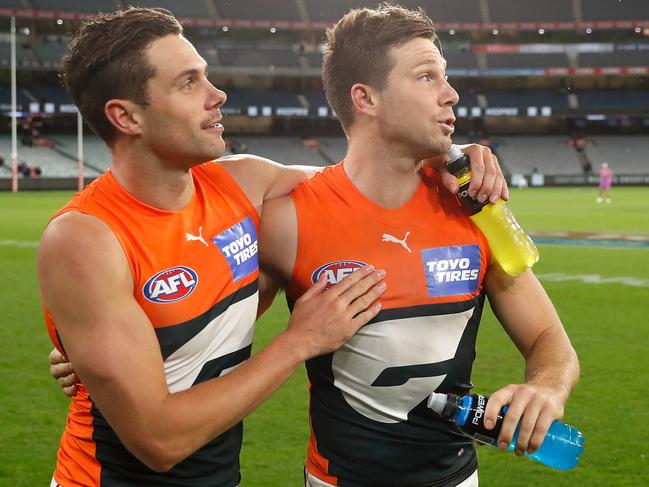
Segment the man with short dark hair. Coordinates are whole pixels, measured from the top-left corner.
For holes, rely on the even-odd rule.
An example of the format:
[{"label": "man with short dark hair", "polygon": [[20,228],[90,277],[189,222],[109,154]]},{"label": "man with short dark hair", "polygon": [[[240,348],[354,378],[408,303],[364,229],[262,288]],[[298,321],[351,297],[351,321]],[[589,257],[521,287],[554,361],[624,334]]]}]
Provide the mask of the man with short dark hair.
[{"label": "man with short dark hair", "polygon": [[388,271],[382,310],[338,350],[306,361],[309,382],[311,435],[307,451],[305,482],[310,487],[351,486],[478,486],[477,460],[473,441],[426,408],[427,398],[434,391],[463,395],[469,392],[478,329],[485,297],[526,362],[525,383],[505,386],[492,394],[485,411],[487,428],[492,428],[501,406],[510,405],[498,439],[502,449],[508,446],[521,419],[516,448],[518,454],[537,450],[552,421],[561,417],[566,400],[578,377],[578,360],[554,308],[531,269],[516,278],[506,275],[494,261],[486,238],[462,211],[455,197],[444,189],[437,174],[421,164],[421,159],[445,153],[450,148],[454,125],[453,107],[459,98],[445,76],[446,62],[436,44],[437,39],[431,20],[421,11],[383,4],[378,9],[353,9],[328,31],[323,60],[323,80],[328,101],[338,115],[349,142],[344,161],[299,184],[289,196],[269,202],[264,208],[260,237],[260,262],[285,290],[290,306],[310,286],[325,275],[331,286],[347,273],[373,262]]}]

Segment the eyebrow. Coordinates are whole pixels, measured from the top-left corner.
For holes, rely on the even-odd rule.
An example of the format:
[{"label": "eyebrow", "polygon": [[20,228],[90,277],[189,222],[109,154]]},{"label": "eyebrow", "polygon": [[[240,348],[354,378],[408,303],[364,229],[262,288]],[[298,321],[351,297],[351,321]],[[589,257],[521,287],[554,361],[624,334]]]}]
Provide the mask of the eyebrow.
[{"label": "eyebrow", "polygon": [[194,77],[207,73],[208,69],[206,65],[203,71],[197,68],[190,68],[183,71],[175,77],[172,83],[174,85],[178,83],[181,80],[189,76]]},{"label": "eyebrow", "polygon": [[427,65],[437,65],[441,64],[443,69],[446,69],[447,65],[447,61],[445,59],[441,58],[427,58],[413,66],[413,70],[421,67]]}]

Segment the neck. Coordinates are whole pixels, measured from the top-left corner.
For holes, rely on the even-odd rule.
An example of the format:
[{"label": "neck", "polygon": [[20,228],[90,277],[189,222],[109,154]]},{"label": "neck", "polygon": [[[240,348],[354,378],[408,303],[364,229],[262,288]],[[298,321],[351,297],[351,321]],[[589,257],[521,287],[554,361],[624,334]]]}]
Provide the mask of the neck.
[{"label": "neck", "polygon": [[421,167],[421,162],[412,156],[389,145],[377,141],[380,137],[363,136],[359,137],[354,136],[349,139],[348,151],[344,163],[346,174],[359,191],[369,199],[379,205],[388,208],[397,208],[402,206],[410,200],[417,190],[421,180],[418,172]]},{"label": "neck", "polygon": [[160,209],[174,211],[181,210],[188,205],[194,193],[194,186],[190,168],[179,165],[170,165],[139,151],[117,146],[111,148],[112,156],[111,172],[120,185],[131,195],[144,203]]}]

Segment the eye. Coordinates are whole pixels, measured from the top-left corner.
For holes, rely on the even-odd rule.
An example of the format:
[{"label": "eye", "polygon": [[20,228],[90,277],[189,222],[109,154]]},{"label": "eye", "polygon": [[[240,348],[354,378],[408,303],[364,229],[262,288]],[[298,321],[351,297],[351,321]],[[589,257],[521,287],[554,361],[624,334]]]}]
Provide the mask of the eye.
[{"label": "eye", "polygon": [[190,90],[193,88],[194,84],[194,80],[190,78],[191,79],[188,79],[183,83],[182,88],[186,90]]},{"label": "eye", "polygon": [[421,76],[420,77],[419,79],[424,81],[426,82],[430,82],[432,81],[432,77],[430,73],[426,73]]}]

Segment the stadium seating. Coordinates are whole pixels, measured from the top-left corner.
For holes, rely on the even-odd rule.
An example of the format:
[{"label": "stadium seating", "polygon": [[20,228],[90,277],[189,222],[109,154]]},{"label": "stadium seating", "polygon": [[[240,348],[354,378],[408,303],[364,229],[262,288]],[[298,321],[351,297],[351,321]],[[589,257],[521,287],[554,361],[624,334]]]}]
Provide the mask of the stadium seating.
[{"label": "stadium seating", "polygon": [[271,1],[265,0],[247,0],[244,2],[240,2],[228,0],[216,0],[215,3],[222,18],[229,19],[270,20],[307,20],[300,17],[300,13],[295,0],[275,0]]},{"label": "stadium seating", "polygon": [[446,0],[402,0],[397,2],[407,8],[416,9],[421,7],[434,22],[483,22],[480,5],[480,0],[464,0],[461,2],[450,2]]},{"label": "stadium seating", "polygon": [[222,66],[249,67],[280,68],[284,67],[289,68],[300,68],[301,64],[296,53],[289,49],[277,50],[279,49],[271,49],[249,48],[238,47],[235,49],[218,49],[218,55]]},{"label": "stadium seating", "polygon": [[[39,166],[42,172],[40,177],[76,177],[78,173],[77,150],[76,138],[71,135],[62,135],[64,136],[47,137],[54,147],[47,147],[35,146],[31,147],[18,145],[18,161],[23,161],[30,166]],[[84,158],[87,163],[84,170],[85,175],[89,177],[99,176],[110,164],[110,156],[107,148],[99,138],[94,136],[84,137]],[[0,154],[5,158],[5,165],[11,164],[11,139],[9,135],[0,135]]]},{"label": "stadium seating", "polygon": [[583,20],[586,21],[633,20],[644,20],[649,19],[649,2],[642,0],[630,0],[610,2],[599,0],[581,0],[581,6],[583,13]]},{"label": "stadium seating", "polygon": [[22,0],[0,0],[0,7],[5,8],[14,8],[16,9],[25,8],[25,5]]},{"label": "stadium seating", "polygon": [[33,8],[41,10],[50,10],[70,12],[109,12],[115,10],[117,7],[117,2],[114,0],[85,0],[82,2],[71,0],[30,0],[30,2],[33,6]]},{"label": "stadium seating", "polygon": [[596,67],[619,66],[649,66],[649,50],[643,50],[630,51],[620,50],[616,50],[615,52],[605,53],[580,53],[578,57],[578,63],[580,67]]},{"label": "stadium seating", "polygon": [[544,54],[487,54],[487,66],[490,68],[536,68],[559,67],[568,67],[568,59],[564,53],[546,53]]},{"label": "stadium seating", "polygon": [[491,22],[515,22],[528,21],[539,22],[574,21],[572,6],[572,2],[566,1],[547,2],[540,9],[538,0],[489,0],[488,3]]},{"label": "stadium seating", "polygon": [[473,52],[465,52],[449,50],[444,50],[444,55],[447,61],[447,65],[449,69],[478,69],[479,65],[476,56]]},{"label": "stadium seating", "polygon": [[209,9],[209,0],[195,0],[187,1],[165,0],[129,0],[124,4],[143,7],[158,7],[165,8],[169,10],[179,17],[184,17],[207,18],[213,17],[213,9]]},{"label": "stadium seating", "polygon": [[609,90],[600,90],[598,91],[585,91],[577,92],[577,96],[580,107],[585,108],[597,109],[602,108],[609,108],[630,109],[640,107],[645,107],[649,106],[649,92],[636,90],[630,90],[621,92],[617,92]]},{"label": "stadium seating", "polygon": [[549,106],[553,108],[568,108],[568,100],[566,96],[557,92],[535,90],[533,91],[491,91],[485,92],[488,107],[523,107],[534,106],[536,107]]}]

